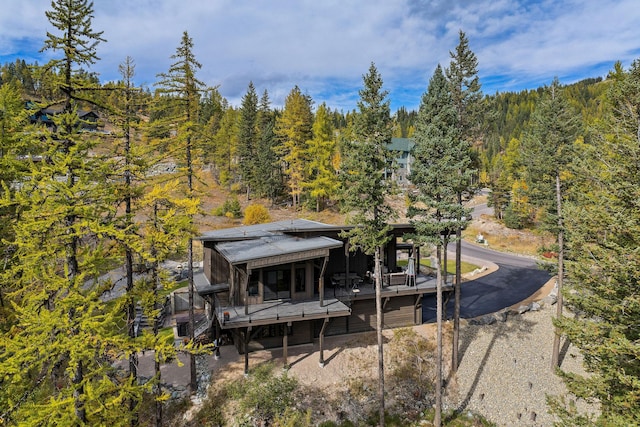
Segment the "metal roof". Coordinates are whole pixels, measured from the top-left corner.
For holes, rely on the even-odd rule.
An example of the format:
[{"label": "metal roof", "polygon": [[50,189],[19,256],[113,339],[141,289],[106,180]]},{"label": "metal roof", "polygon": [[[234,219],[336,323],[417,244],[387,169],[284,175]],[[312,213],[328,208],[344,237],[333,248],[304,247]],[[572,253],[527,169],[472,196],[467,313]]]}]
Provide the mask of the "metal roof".
[{"label": "metal roof", "polygon": [[327,256],[330,249],[343,247],[343,242],[324,236],[305,238],[296,237],[282,234],[274,234],[249,240],[231,241],[217,244],[216,249],[221,254],[233,265],[248,263],[253,267],[262,267],[270,265],[276,265],[294,261],[299,261]]},{"label": "metal roof", "polygon": [[215,230],[206,232],[196,240],[209,241],[225,241],[254,239],[289,232],[291,233],[305,231],[334,229],[336,226],[329,225],[314,221],[303,219],[293,219],[274,222],[269,223]]}]

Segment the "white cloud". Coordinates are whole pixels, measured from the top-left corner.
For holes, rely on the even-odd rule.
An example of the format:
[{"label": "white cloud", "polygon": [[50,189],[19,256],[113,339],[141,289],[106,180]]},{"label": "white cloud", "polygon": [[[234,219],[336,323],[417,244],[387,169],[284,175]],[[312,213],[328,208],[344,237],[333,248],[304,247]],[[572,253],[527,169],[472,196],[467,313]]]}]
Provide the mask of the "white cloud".
[{"label": "white cloud", "polygon": [[[498,89],[493,83],[500,81],[504,90],[534,86],[550,82],[554,76],[595,76],[619,59],[626,65],[640,52],[640,11],[636,0],[575,0],[558,2],[554,0],[407,0],[397,1],[375,0],[340,1],[286,0],[108,0],[95,0],[94,30],[103,30],[107,43],[99,44],[98,55],[102,60],[95,67],[103,79],[118,79],[117,67],[127,55],[135,59],[138,83],[153,84],[156,74],[167,70],[184,31],[188,31],[194,42],[196,58],[203,64],[199,77],[211,85],[220,85],[220,92],[233,103],[238,102],[252,80],[260,93],[267,88],[275,105],[279,105],[295,84],[313,96],[317,104],[326,101],[332,107],[353,109],[361,80],[371,61],[376,63],[394,104],[415,108],[437,63],[448,65],[450,51],[456,47],[459,29],[465,31],[478,58],[480,75],[488,92]],[[43,13],[51,3],[43,0],[5,0],[0,15],[0,62],[16,54],[36,57],[49,26]]]}]

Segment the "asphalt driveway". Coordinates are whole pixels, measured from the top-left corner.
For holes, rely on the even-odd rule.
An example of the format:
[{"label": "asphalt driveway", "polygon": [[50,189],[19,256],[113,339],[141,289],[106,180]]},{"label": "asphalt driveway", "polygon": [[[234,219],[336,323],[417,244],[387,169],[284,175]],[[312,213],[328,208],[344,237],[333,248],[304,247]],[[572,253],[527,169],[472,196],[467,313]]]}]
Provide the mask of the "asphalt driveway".
[{"label": "asphalt driveway", "polygon": [[[496,312],[516,304],[528,298],[541,288],[551,277],[548,272],[538,267],[536,261],[530,258],[502,253],[463,242],[462,257],[477,260],[485,260],[499,265],[497,271],[479,278],[462,283],[461,288],[461,318],[472,318]],[[434,294],[423,297],[423,323],[436,322],[436,298]],[[453,318],[453,296],[447,306],[447,318]]]}]

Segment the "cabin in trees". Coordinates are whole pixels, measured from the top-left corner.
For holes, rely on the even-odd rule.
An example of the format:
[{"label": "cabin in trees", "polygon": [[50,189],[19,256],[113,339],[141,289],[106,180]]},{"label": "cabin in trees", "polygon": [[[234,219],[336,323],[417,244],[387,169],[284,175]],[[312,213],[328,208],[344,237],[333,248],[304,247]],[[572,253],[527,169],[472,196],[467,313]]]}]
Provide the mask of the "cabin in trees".
[{"label": "cabin in trees", "polygon": [[392,138],[391,143],[386,146],[391,151],[395,153],[396,168],[392,173],[392,177],[399,186],[404,187],[408,186],[410,182],[408,178],[411,172],[412,160],[413,160],[411,152],[415,144],[413,140],[409,138]]},{"label": "cabin in trees", "polygon": [[[60,114],[63,110],[63,106],[54,106],[50,107],[37,109],[30,115],[30,122],[41,124],[54,131],[56,127],[53,118],[55,115]],[[97,113],[91,110],[80,110],[77,112],[78,116],[78,124],[83,131],[95,131],[98,127],[99,117]],[[26,108],[33,108],[33,104],[28,104]]]},{"label": "cabin in trees", "polygon": [[[349,240],[340,236],[350,227],[331,225],[301,219],[297,219],[207,232],[198,238],[203,243],[203,269],[195,278],[196,289],[208,302],[208,315],[214,336],[228,335],[240,353],[245,353],[245,369],[248,369],[248,353],[253,350],[277,347],[283,347],[286,362],[286,350],[288,345],[320,341],[320,364],[324,363],[322,349],[324,336],[376,330],[375,290],[373,272],[374,258],[359,251],[349,251]],[[383,326],[388,328],[422,324],[422,294],[435,292],[435,277],[421,273],[415,266],[420,264],[420,249],[402,241],[403,234],[413,231],[410,225],[395,225],[391,232],[392,238],[384,249],[382,302],[383,306]]]}]

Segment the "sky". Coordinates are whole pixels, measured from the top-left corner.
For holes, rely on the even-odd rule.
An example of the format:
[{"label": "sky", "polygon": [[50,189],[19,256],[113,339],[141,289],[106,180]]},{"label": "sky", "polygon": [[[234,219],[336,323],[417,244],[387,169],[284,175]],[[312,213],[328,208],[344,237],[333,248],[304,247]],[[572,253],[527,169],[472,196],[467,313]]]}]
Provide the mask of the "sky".
[{"label": "sky", "polygon": [[[286,96],[296,85],[318,105],[324,102],[331,108],[346,111],[356,109],[363,78],[373,61],[381,76],[393,111],[403,106],[409,110],[417,109],[437,64],[447,67],[459,40],[459,31],[464,31],[478,60],[478,73],[484,94],[531,89],[550,84],[556,76],[564,85],[592,77],[605,77],[618,60],[626,67],[640,57],[640,5],[637,0],[94,0],[93,31],[102,31],[105,41],[97,46],[98,61],[88,70],[97,73],[103,83],[121,78],[117,68],[129,56],[136,63],[134,82],[153,90],[158,74],[168,71],[185,30],[193,40],[195,57],[201,64],[197,77],[210,86],[215,86],[231,105],[238,106],[251,81],[260,96],[266,89],[274,107],[282,107]],[[47,32],[59,33],[46,19],[45,11],[50,9],[51,0],[2,0],[0,11],[0,64],[22,58],[28,63],[45,64],[50,58],[60,58],[60,52],[41,51]]]}]

